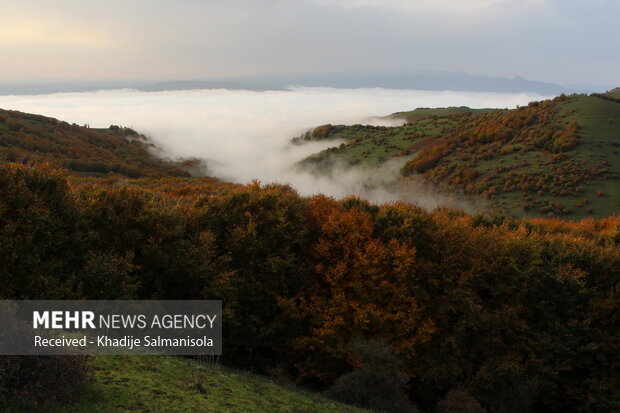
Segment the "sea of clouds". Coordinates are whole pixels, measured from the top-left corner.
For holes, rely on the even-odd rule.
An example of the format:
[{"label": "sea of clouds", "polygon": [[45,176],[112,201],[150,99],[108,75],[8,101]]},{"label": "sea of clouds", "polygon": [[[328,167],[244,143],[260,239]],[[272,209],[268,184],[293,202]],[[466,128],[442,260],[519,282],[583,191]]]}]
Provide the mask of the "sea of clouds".
[{"label": "sea of clouds", "polygon": [[[367,181],[377,173],[355,169],[344,169],[330,176],[318,177],[293,166],[304,157],[336,144],[332,142],[314,142],[299,146],[290,144],[290,139],[320,124],[376,124],[393,125],[394,121],[382,120],[375,117],[422,107],[468,106],[474,108],[513,108],[544,97],[534,94],[401,90],[375,88],[363,89],[342,89],[295,87],[288,91],[205,90],[148,92],[125,89],[78,93],[63,93],[29,96],[16,95],[0,96],[0,108],[40,114],[91,127],[107,127],[112,124],[130,127],[150,137],[171,158],[195,157],[205,159],[211,175],[230,181],[243,183],[252,181],[289,183],[305,196],[322,192],[339,198],[348,194],[361,195],[376,201],[386,201],[402,198],[401,194],[379,189],[368,189]],[[421,194],[416,200],[424,206],[431,207],[443,201],[427,194]]]}]

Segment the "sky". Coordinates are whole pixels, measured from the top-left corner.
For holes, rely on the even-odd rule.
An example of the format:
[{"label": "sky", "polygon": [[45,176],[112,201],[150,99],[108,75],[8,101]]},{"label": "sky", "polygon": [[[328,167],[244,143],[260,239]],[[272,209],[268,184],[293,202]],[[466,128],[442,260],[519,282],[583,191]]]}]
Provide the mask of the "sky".
[{"label": "sky", "polygon": [[620,84],[620,1],[615,0],[135,0],[0,0],[0,78],[4,82],[66,80],[148,80],[228,78],[259,75],[438,70],[507,77],[517,76],[563,84]]}]

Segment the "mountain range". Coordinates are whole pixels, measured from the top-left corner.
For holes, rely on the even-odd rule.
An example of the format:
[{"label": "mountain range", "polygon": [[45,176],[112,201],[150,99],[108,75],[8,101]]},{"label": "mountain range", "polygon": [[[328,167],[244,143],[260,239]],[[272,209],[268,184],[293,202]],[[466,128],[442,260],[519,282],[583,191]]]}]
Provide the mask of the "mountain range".
[{"label": "mountain range", "polygon": [[526,79],[518,76],[512,78],[475,75],[459,72],[433,71],[417,71],[415,72],[379,72],[308,74],[269,76],[249,76],[243,77],[187,80],[135,81],[91,81],[69,82],[54,81],[44,82],[0,83],[0,95],[30,95],[56,93],[72,93],[101,90],[122,89],[127,88],[148,91],[207,89],[251,90],[255,91],[276,90],[285,90],[293,86],[345,88],[373,88],[462,91],[509,93],[529,92],[544,95],[557,95],[563,93],[599,92],[610,88],[610,85],[563,85]]}]

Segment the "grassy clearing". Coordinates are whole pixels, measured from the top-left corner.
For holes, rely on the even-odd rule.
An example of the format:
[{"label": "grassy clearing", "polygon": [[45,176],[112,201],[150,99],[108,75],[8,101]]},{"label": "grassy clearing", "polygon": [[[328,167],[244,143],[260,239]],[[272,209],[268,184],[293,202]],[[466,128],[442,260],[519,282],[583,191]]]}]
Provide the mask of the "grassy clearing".
[{"label": "grassy clearing", "polygon": [[[316,393],[299,389],[292,386],[278,386],[267,378],[218,366],[209,365],[185,358],[162,356],[96,356],[91,359],[95,380],[86,390],[79,400],[68,405],[46,410],[54,413],[133,412],[243,412],[251,413],[276,412],[305,413],[324,412],[361,413],[370,411],[334,402]],[[25,412],[16,408],[8,412],[21,413]]]}]

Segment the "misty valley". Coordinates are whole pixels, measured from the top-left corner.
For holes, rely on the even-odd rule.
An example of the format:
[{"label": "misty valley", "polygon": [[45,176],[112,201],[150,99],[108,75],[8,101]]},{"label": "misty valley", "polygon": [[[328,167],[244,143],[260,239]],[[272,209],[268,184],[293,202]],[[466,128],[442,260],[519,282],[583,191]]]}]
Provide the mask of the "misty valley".
[{"label": "misty valley", "polygon": [[[0,96],[0,105],[37,113],[52,114],[65,121],[103,131],[113,124],[123,125],[109,130],[126,139],[145,139],[148,155],[181,168],[176,173],[216,178],[226,182],[247,183],[254,182],[291,184],[301,195],[325,194],[339,198],[354,195],[376,202],[405,201],[430,209],[443,206],[461,209],[470,214],[493,213],[517,217],[604,217],[614,214],[620,206],[618,187],[618,122],[620,117],[615,90],[606,94],[579,94],[549,98],[528,94],[367,89],[293,88],[289,90],[262,91],[217,89],[147,92],[135,90],[119,90],[27,96]],[[70,153],[57,160],[55,165],[84,173],[117,173],[135,178],[145,174],[134,170],[136,163],[124,161],[90,168],[81,161],[79,153]],[[47,143],[33,142],[23,158],[14,152],[20,144],[5,144],[4,159],[28,163],[28,154],[40,153]],[[401,112],[406,107],[418,108],[408,112]]]},{"label": "misty valley", "polygon": [[[0,375],[11,370],[39,388],[20,401],[20,381],[0,387],[0,401],[19,412],[26,406],[44,406],[60,413],[75,401],[85,411],[106,411],[122,404],[138,411],[154,411],[174,393],[181,404],[170,411],[238,411],[233,403],[266,406],[261,394],[269,394],[286,411],[302,411],[483,412],[613,411],[617,404],[618,281],[620,276],[620,92],[542,96],[524,93],[449,92],[376,89],[299,88],[288,90],[193,90],[167,91],[109,90],[93,92],[0,96],[0,130],[0,297],[17,300],[223,300],[224,356],[186,358],[150,356],[2,356]],[[62,389],[52,405],[43,401],[55,387]],[[140,390],[123,394],[124,381],[131,381]],[[130,337],[113,345],[142,346]]]},{"label": "misty valley", "polygon": [[[290,184],[303,195],[322,193],[333,196],[361,195],[379,202],[399,199],[406,194],[368,189],[370,175],[377,176],[377,170],[368,171],[346,164],[338,173],[320,174],[297,167],[300,161],[334,145],[333,140],[311,140],[302,145],[290,144],[293,138],[321,124],[368,124],[380,126],[401,126],[404,120],[386,116],[403,109],[429,106],[438,107],[460,105],[483,108],[512,108],[542,98],[535,94],[517,93],[448,92],[405,90],[369,89],[293,88],[289,91],[205,90],[149,92],[122,90],[26,96],[0,96],[0,106],[53,117],[71,123],[106,129],[111,125],[129,127],[147,136],[154,145],[152,152],[156,157],[173,160],[196,158],[203,160],[208,169],[191,172],[239,183],[248,183],[255,179],[265,183],[276,182]],[[438,206],[430,197],[427,201],[421,198],[422,206]],[[386,179],[392,180],[394,174],[386,168]],[[406,199],[410,201],[416,200],[409,194]],[[345,143],[346,136],[340,141],[335,144]],[[436,195],[442,200],[447,198]]]}]

